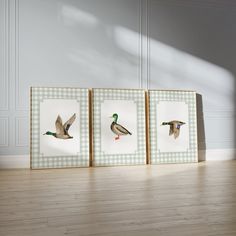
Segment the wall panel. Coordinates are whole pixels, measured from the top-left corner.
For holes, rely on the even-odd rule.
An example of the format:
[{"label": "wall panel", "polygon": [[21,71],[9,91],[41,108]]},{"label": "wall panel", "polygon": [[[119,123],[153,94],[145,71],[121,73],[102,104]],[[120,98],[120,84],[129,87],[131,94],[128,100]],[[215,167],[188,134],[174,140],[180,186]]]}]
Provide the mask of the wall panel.
[{"label": "wall panel", "polygon": [[15,143],[16,147],[24,147],[28,146],[29,142],[29,121],[27,117],[16,117],[15,120]]},{"label": "wall panel", "polygon": [[9,62],[9,52],[8,54],[9,46],[8,48],[9,42],[9,4],[7,0],[1,0],[0,3],[0,86],[1,90],[0,95],[0,110],[8,110],[9,102],[9,66],[8,68]]},{"label": "wall panel", "polygon": [[6,117],[0,116],[0,131],[1,129],[0,136],[0,147],[8,147],[9,145],[9,135],[8,137],[9,129],[9,124],[8,117]]},{"label": "wall panel", "polygon": [[8,155],[28,154],[29,122],[29,86],[73,86],[80,87],[174,89],[193,89],[202,95],[202,102],[201,119],[199,123],[200,143],[200,148],[217,149],[235,149],[235,95],[236,53],[235,49],[236,31],[234,24],[236,20],[236,4],[228,1],[223,2],[207,0],[144,0],[40,0],[0,0],[0,107],[1,127],[3,131],[0,135],[1,154]]},{"label": "wall panel", "polygon": [[183,0],[179,1],[171,0],[149,0],[148,14],[149,20],[148,32],[149,46],[149,84],[152,89],[160,88],[167,89],[186,89],[195,90],[202,95],[202,113],[203,120],[199,122],[200,142],[199,148],[218,149],[235,148],[235,78],[236,70],[235,64],[236,56],[235,51],[236,27],[231,27],[236,18],[235,12],[236,5],[228,2],[223,4],[221,1],[203,1]]}]

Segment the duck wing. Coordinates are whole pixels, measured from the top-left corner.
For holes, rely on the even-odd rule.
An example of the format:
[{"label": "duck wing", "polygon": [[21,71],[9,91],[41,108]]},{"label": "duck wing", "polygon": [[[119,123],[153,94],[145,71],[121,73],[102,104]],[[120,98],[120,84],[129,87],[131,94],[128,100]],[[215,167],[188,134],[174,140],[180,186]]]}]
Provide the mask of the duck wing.
[{"label": "duck wing", "polygon": [[180,132],[180,128],[176,128],[174,132],[174,137],[175,139],[179,136]]},{"label": "duck wing", "polygon": [[121,125],[119,124],[115,124],[115,128],[121,133],[124,134],[128,134],[132,135],[128,130]]},{"label": "duck wing", "polygon": [[62,124],[62,120],[59,114],[58,116],[55,123],[56,129],[56,133],[58,134],[62,134],[63,136],[64,132],[64,129]]},{"label": "duck wing", "polygon": [[174,125],[172,124],[170,124],[169,132],[169,136],[171,136],[174,132]]},{"label": "duck wing", "polygon": [[181,127],[180,122],[175,122],[173,125],[174,129],[173,127],[174,133],[174,137],[175,139],[179,136],[180,132],[180,125]]},{"label": "duck wing", "polygon": [[76,118],[76,114],[75,114],[66,122],[65,123],[63,126],[65,132],[68,133],[68,131],[71,125],[72,125]]},{"label": "duck wing", "polygon": [[169,135],[175,134],[174,135],[175,140],[179,135],[180,133],[180,129],[181,125],[185,124],[184,122],[176,120],[171,121],[169,123],[170,126]]}]

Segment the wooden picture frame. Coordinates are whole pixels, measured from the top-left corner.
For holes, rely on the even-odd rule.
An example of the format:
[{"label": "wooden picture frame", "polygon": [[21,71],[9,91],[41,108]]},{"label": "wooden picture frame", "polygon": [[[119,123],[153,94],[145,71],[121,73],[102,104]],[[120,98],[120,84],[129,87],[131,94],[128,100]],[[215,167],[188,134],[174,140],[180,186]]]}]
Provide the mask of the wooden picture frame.
[{"label": "wooden picture frame", "polygon": [[146,164],[146,133],[145,94],[145,90],[133,89],[92,89],[92,96],[93,105],[92,109],[93,117],[92,123],[93,127],[93,166],[104,166],[127,165],[133,165]]},{"label": "wooden picture frame", "polygon": [[55,168],[78,167],[88,167],[90,158],[89,131],[89,90],[80,88],[39,87],[32,87],[31,90],[31,168],[34,169]]},{"label": "wooden picture frame", "polygon": [[196,91],[167,90],[148,90],[149,98],[149,117],[150,159],[151,164],[172,163],[182,163],[197,162],[198,160],[197,128],[196,101]]}]

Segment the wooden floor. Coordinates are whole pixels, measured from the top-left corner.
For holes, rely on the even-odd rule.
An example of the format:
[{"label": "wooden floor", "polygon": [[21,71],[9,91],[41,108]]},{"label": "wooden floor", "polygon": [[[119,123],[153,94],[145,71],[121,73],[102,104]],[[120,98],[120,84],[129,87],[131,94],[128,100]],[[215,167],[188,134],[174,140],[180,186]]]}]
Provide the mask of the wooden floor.
[{"label": "wooden floor", "polygon": [[6,236],[40,236],[57,236],[64,235],[75,236],[90,235],[113,236],[148,236],[152,235],[159,236],[201,236],[236,235],[236,161],[226,161],[222,162],[211,162],[194,164],[147,166],[115,167],[80,169],[42,170],[35,171],[25,170],[0,170],[0,236]]}]

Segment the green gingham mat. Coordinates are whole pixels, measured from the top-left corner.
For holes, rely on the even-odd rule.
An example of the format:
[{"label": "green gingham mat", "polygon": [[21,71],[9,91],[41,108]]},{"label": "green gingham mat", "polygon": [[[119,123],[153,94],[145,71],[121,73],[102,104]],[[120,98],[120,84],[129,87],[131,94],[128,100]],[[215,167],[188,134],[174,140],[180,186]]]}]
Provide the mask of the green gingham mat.
[{"label": "green gingham mat", "polygon": [[[62,88],[32,87],[31,90],[31,165],[32,169],[51,168],[79,167],[85,167],[89,166],[89,89],[67,88]],[[77,144],[80,145],[80,154],[73,156],[43,156],[40,152],[40,103],[45,99],[75,99],[80,105],[80,143]]]},{"label": "green gingham mat", "polygon": [[[149,119],[150,125],[149,123],[150,143],[150,150],[151,164],[170,163],[179,163],[198,162],[197,135],[197,131],[196,108],[196,93],[192,91],[173,91],[149,90],[149,115],[150,113]],[[164,101],[185,102],[188,106],[189,116],[188,121],[189,119],[189,147],[188,151],[184,152],[160,152],[157,148],[157,131],[156,116],[159,116],[156,112],[156,106],[159,101]]]},{"label": "green gingham mat", "polygon": [[[141,90],[107,89],[93,89],[93,142],[94,148],[93,161],[93,165],[96,166],[124,165],[131,165],[146,164],[146,146],[145,113],[145,91]],[[135,102],[137,107],[137,146],[138,148],[136,152],[131,154],[130,153],[124,154],[106,154],[102,152],[101,145],[101,103],[106,100],[130,100]]]}]

